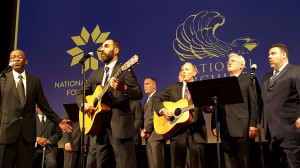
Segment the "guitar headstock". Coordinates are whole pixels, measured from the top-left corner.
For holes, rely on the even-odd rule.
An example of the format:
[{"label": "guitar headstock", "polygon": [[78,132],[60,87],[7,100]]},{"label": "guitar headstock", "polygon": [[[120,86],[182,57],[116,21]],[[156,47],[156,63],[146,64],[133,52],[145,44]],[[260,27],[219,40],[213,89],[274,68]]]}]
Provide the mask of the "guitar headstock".
[{"label": "guitar headstock", "polygon": [[135,55],[130,59],[124,64],[123,63],[122,70],[125,70],[129,68],[135,64],[138,63],[139,59],[138,55]]}]

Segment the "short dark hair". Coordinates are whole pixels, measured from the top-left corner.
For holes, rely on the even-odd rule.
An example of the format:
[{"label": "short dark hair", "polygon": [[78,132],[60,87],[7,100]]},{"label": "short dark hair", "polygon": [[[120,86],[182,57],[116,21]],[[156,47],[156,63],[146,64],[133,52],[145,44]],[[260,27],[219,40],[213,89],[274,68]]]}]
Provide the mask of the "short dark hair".
[{"label": "short dark hair", "polygon": [[112,40],[114,48],[118,48],[119,50],[118,56],[119,55],[120,55],[122,48],[120,42],[116,40],[110,39],[107,40]]},{"label": "short dark hair", "polygon": [[147,77],[143,80],[148,79],[149,79],[155,82],[156,83],[157,83],[156,79],[152,77]]},{"label": "short dark hair", "polygon": [[286,52],[287,58],[288,56],[288,49],[286,45],[284,44],[283,44],[277,43],[279,44],[274,44],[270,46],[270,49],[276,47],[280,49],[284,52]]}]

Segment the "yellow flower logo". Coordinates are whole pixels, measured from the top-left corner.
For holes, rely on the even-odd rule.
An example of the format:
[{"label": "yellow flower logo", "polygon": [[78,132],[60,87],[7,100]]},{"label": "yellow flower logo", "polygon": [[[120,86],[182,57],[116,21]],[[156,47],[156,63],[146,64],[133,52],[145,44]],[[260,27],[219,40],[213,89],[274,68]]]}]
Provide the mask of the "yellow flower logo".
[{"label": "yellow flower logo", "polygon": [[[87,46],[96,45],[97,48],[95,49],[98,57],[98,59],[97,59],[93,57],[90,58],[90,61],[85,61],[85,67],[86,67],[85,71],[88,71],[86,70],[90,69],[94,70],[98,68],[98,61],[101,60],[101,55],[100,48],[101,50],[101,45],[99,46],[98,44],[102,44],[107,38],[109,36],[110,32],[105,32],[101,33],[99,25],[97,25],[91,34],[89,33],[85,27],[83,27],[81,32],[79,36],[73,36],[71,37],[73,41],[76,45],[77,46],[67,51],[65,51],[73,57],[70,67],[71,66],[73,66],[79,63],[80,59],[85,55],[85,52],[83,48],[86,48]],[[92,40],[92,42],[89,42],[90,36]],[[87,53],[91,51],[86,52]]]}]

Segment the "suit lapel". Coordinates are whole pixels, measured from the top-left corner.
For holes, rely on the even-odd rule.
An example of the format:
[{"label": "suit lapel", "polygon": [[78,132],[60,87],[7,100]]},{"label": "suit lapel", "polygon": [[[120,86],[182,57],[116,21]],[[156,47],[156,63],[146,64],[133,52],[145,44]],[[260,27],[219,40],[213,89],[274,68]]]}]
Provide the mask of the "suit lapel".
[{"label": "suit lapel", "polygon": [[16,84],[14,79],[13,74],[11,71],[10,73],[8,73],[6,77],[7,77],[5,84],[5,88],[6,87],[9,89],[7,90],[11,90],[13,95],[17,98],[15,99],[18,99],[21,104],[17,91]]},{"label": "suit lapel", "polygon": [[153,107],[148,105],[150,104],[151,106],[153,94],[148,101],[147,103],[147,100],[144,104],[144,110],[147,111],[148,106],[151,107]]},{"label": "suit lapel", "polygon": [[[274,82],[273,87],[279,79],[287,72],[290,66],[290,64],[287,64],[286,67],[283,68],[283,69],[278,75],[275,79]],[[269,81],[270,83],[270,79],[269,77]]]},{"label": "suit lapel", "polygon": [[274,71],[271,71],[267,73],[265,78],[266,80],[262,82],[264,82],[263,85],[264,88],[269,88],[270,79],[272,75],[272,72]]},{"label": "suit lapel", "polygon": [[[100,81],[99,85],[103,86],[102,85],[104,73],[104,67],[100,67],[99,72],[100,72],[98,78],[99,76],[99,80],[98,81]],[[95,88],[94,87],[94,89],[95,89]],[[97,81],[97,80],[96,80],[96,81]]]},{"label": "suit lapel", "polygon": [[33,88],[28,86],[33,86],[32,81],[33,83],[32,79],[32,75],[30,75],[30,74],[26,72],[26,81],[25,96],[25,105],[23,106],[25,106],[28,99],[28,96],[32,94],[30,94],[32,90],[32,89]]},{"label": "suit lapel", "polygon": [[112,78],[114,76],[121,66],[122,65],[118,62],[117,61],[113,69],[111,76]]},{"label": "suit lapel", "polygon": [[244,74],[241,74],[237,77],[239,82],[241,82],[243,79]]},{"label": "suit lapel", "polygon": [[144,107],[145,112],[147,109],[148,104],[151,98],[150,98],[148,102],[146,101],[145,100]]},{"label": "suit lapel", "polygon": [[183,82],[181,82],[180,81],[179,86],[177,90],[177,94],[179,97],[179,99],[177,100],[179,100],[183,98],[182,94]]}]

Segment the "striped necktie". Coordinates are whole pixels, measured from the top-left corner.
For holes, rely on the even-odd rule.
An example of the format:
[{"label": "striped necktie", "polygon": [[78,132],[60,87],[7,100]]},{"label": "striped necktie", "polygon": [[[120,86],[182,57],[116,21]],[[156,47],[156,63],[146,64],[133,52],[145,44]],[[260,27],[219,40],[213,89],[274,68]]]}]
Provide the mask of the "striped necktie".
[{"label": "striped necktie", "polygon": [[275,72],[271,78],[270,77],[269,87],[272,87],[274,85],[276,77],[277,77],[280,71],[279,70],[275,71]]},{"label": "striped necktie", "polygon": [[105,67],[105,75],[104,86],[107,84],[109,76],[109,67]]},{"label": "striped necktie", "polygon": [[188,102],[191,98],[191,96],[188,88],[187,85],[185,87],[184,98],[188,100]]}]

